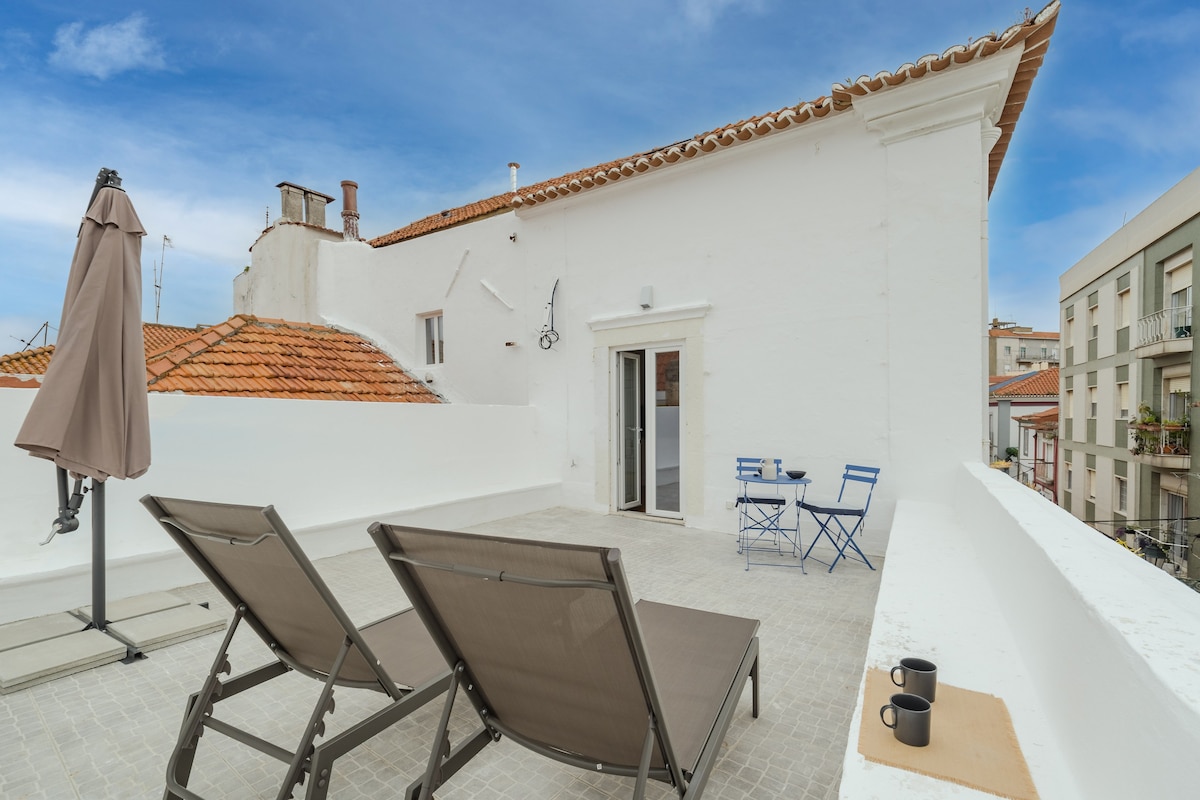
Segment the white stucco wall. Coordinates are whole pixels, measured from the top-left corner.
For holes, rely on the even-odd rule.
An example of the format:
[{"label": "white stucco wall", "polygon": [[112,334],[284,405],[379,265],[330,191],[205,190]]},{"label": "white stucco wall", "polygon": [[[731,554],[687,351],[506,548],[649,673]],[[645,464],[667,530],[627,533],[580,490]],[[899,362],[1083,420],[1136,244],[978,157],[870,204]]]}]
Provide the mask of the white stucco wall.
[{"label": "white stucco wall", "polygon": [[343,241],[342,234],[307,224],[277,220],[269,230],[270,236],[265,235],[251,246],[252,267],[234,278],[234,313],[251,313],[259,297],[269,298],[273,313],[259,315],[296,322],[318,323],[316,288],[318,247],[321,242]]},{"label": "white stucco wall", "polygon": [[[455,528],[558,504],[560,485],[556,462],[547,457],[545,431],[533,407],[307,401],[152,394],[150,400],[153,461],[149,473],[133,481],[109,480],[106,489],[110,599],[185,584],[192,568],[136,500],[147,493],[223,502],[274,505],[313,558],[370,546],[365,527],[375,519],[401,519],[428,526]],[[91,500],[86,498],[80,530],[39,547],[58,511],[54,465],[11,446],[0,449],[0,554],[0,623],[90,603]],[[0,388],[0,441],[13,442],[36,390]]]},{"label": "white stucco wall", "polygon": [[[877,526],[885,530],[896,497],[936,498],[944,492],[954,463],[982,458],[986,448],[986,155],[998,132],[992,126],[1020,53],[1013,52],[855,101],[854,110],[559,200],[477,221],[380,249],[324,241],[318,248],[316,307],[321,321],[354,330],[376,342],[421,374],[418,314],[444,311],[446,362],[436,372],[435,387],[453,402],[533,405],[556,447],[554,456],[567,502],[604,511],[611,500],[611,350],[651,344],[684,344],[684,512],[688,526],[732,529],[733,461],[739,455],[770,455],[810,472],[816,493],[835,493],[845,462],[879,465],[883,471],[876,502]],[[552,350],[539,350],[536,339],[556,280],[555,326],[562,337]],[[251,312],[278,316],[278,306],[267,293],[256,289]],[[938,369],[928,369],[927,341],[946,343]],[[653,286],[654,307],[643,313],[637,304],[642,286]],[[929,418],[929,397],[937,397],[937,420]]]}]

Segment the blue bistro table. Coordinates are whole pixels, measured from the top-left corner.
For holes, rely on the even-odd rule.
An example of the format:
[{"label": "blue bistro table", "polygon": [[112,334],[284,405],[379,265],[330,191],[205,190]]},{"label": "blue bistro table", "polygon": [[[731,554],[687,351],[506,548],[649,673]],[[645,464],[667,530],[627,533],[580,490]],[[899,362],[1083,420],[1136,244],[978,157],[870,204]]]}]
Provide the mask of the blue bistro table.
[{"label": "blue bistro table", "polygon": [[[811,483],[811,479],[805,478],[793,479],[781,471],[776,479],[768,479],[753,473],[744,473],[735,476],[741,485],[741,492],[738,499],[739,513],[738,552],[745,553],[747,560],[747,571],[751,565],[798,567],[804,572],[804,554],[800,546],[798,510],[795,527],[785,527],[782,520],[789,508],[796,508],[798,502],[804,499],[800,489]],[[751,561],[751,552],[769,551],[782,556],[785,542],[791,545],[793,558],[800,556],[798,563],[790,563],[778,561]],[[757,486],[768,485],[776,488],[793,487],[793,499],[790,503],[782,493],[776,492],[768,496],[759,495]]]}]

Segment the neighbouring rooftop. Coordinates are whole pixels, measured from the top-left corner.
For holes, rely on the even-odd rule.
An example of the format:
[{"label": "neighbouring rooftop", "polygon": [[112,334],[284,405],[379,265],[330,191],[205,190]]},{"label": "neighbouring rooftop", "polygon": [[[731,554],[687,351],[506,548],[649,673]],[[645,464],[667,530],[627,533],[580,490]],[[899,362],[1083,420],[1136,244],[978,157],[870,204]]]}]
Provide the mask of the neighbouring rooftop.
[{"label": "neighbouring rooftop", "polygon": [[[215,326],[189,328],[143,323],[147,362],[148,391],[213,396],[264,397],[301,399],[436,403],[442,399],[372,343],[355,334],[325,326],[237,315]],[[45,373],[55,348],[51,345],[0,357],[0,375],[40,376]],[[37,381],[17,379],[0,385],[37,386]]]},{"label": "neighbouring rooftop", "polygon": [[1059,368],[1055,367],[1028,374],[1007,378],[1008,382],[993,384],[990,394],[993,398],[1014,397],[1043,397],[1050,396],[1057,397],[1059,393]]}]

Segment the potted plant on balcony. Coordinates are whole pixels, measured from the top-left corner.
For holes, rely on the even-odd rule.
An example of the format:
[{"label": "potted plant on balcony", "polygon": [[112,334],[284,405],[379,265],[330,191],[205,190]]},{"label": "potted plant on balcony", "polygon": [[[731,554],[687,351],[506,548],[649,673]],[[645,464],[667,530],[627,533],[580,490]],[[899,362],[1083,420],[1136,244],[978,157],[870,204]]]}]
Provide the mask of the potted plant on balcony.
[{"label": "potted plant on balcony", "polygon": [[1181,431],[1189,428],[1189,420],[1186,414],[1178,419],[1169,419],[1163,420],[1161,426],[1163,431]]},{"label": "potted plant on balcony", "polygon": [[1154,454],[1158,451],[1161,436],[1158,425],[1146,425],[1145,427],[1139,426],[1131,432],[1131,444],[1130,451],[1132,455]]},{"label": "potted plant on balcony", "polygon": [[1138,414],[1129,420],[1128,424],[1140,431],[1156,431],[1161,429],[1161,420],[1158,414],[1152,410],[1148,404],[1143,403],[1138,406]]}]

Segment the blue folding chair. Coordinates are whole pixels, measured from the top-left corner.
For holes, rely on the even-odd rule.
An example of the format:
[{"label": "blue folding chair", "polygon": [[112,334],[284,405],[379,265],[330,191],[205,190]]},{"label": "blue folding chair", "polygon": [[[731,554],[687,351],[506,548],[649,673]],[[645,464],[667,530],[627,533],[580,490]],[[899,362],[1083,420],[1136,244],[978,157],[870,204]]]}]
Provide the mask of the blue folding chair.
[{"label": "blue folding chair", "polygon": [[[764,494],[770,487],[758,483],[752,496],[750,482],[740,481],[740,493],[735,502],[739,515],[738,553],[742,553],[768,535],[774,550],[779,548],[780,521],[790,502],[780,494]],[[759,475],[762,459],[738,457],[737,462],[737,476]],[[777,471],[782,471],[782,459],[774,459]]]},{"label": "blue folding chair", "polygon": [[[837,554],[829,565],[829,573],[842,558],[852,558],[866,564],[871,570],[875,569],[858,545],[855,539],[863,530],[873,491],[878,479],[879,468],[846,464],[841,488],[836,502],[820,502],[803,499],[797,501],[797,507],[809,511],[820,528],[803,557],[807,559],[816,543],[824,536],[835,546]],[[852,500],[850,495],[860,494],[854,490],[858,484],[866,484],[866,498],[860,502]],[[849,548],[854,553],[846,553]],[[813,559],[824,564],[820,559]]]}]

